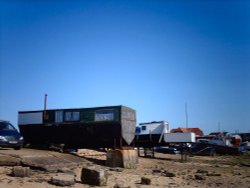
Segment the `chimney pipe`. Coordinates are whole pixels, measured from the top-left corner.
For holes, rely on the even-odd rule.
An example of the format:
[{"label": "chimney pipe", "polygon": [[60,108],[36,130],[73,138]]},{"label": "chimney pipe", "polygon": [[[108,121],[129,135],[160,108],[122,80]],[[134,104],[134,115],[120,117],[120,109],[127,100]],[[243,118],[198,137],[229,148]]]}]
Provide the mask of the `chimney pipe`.
[{"label": "chimney pipe", "polygon": [[47,103],[47,94],[45,94],[44,101],[44,119],[47,119],[46,109]]}]

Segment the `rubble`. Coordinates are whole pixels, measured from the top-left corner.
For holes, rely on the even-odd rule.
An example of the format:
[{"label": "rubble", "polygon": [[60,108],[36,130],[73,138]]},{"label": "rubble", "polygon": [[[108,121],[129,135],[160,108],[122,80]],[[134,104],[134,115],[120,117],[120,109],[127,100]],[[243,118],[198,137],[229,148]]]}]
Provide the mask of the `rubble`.
[{"label": "rubble", "polygon": [[166,171],[162,172],[162,175],[166,177],[176,177],[176,175],[174,173]]},{"label": "rubble", "polygon": [[112,187],[115,188],[130,188],[130,186],[126,186],[121,183],[117,183]]},{"label": "rubble", "polygon": [[208,175],[206,176],[221,176],[221,174],[220,173],[211,172],[206,174]]},{"label": "rubble", "polygon": [[206,174],[208,174],[208,171],[207,170],[199,169],[195,172],[197,173]]},{"label": "rubble", "polygon": [[195,175],[195,179],[198,180],[205,180],[206,179],[204,175],[196,174]]}]

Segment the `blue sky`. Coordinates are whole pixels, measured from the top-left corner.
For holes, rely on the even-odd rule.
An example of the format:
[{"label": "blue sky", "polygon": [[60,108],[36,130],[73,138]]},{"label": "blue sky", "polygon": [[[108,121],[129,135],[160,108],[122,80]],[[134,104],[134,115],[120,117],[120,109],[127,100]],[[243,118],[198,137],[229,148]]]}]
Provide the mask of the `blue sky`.
[{"label": "blue sky", "polygon": [[185,102],[188,107],[189,127],[199,127],[206,133],[217,130],[220,122],[220,129],[232,132],[238,131],[243,132],[250,131],[250,1],[229,1],[221,0],[197,1],[148,0],[122,1],[21,1],[9,1],[1,0],[0,59],[0,119],[10,120],[16,126],[18,111],[43,109],[43,102],[44,94],[48,93],[48,108],[70,108],[121,105],[129,106],[137,111],[137,123],[144,122],[166,120],[170,122],[170,128],[185,127]]}]

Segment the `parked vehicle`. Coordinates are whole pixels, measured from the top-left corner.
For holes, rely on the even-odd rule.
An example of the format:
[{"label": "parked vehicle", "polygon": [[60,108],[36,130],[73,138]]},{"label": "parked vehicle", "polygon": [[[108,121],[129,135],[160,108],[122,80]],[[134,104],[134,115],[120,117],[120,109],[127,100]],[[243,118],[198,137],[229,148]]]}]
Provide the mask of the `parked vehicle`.
[{"label": "parked vehicle", "polygon": [[206,143],[203,142],[199,142],[192,144],[192,145],[189,151],[191,154],[205,156],[214,156],[216,153],[216,148],[208,145],[202,145]]},{"label": "parked vehicle", "polygon": [[239,147],[239,151],[240,153],[244,153],[247,152],[249,146],[247,145],[250,143],[246,142],[242,142]]},{"label": "parked vehicle", "polygon": [[178,148],[172,147],[156,147],[155,150],[156,152],[170,154],[180,154],[181,153],[180,150],[176,149]]},{"label": "parked vehicle", "polygon": [[0,147],[13,148],[17,150],[21,149],[23,145],[23,137],[21,135],[13,125],[7,121],[0,121]]}]

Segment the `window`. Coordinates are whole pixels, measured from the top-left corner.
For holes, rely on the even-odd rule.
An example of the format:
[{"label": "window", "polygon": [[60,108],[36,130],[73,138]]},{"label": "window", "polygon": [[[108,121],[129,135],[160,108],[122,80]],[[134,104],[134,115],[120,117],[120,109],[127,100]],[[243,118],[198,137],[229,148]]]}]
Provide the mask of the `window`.
[{"label": "window", "polygon": [[56,123],[60,123],[63,122],[63,111],[56,111],[55,114],[55,121]]},{"label": "window", "polygon": [[145,131],[147,127],[148,126],[142,126],[142,130]]},{"label": "window", "polygon": [[15,131],[16,130],[10,123],[6,122],[0,122],[0,131]]},{"label": "window", "polygon": [[95,121],[113,121],[114,119],[114,110],[97,110],[95,113]]},{"label": "window", "polygon": [[80,119],[80,113],[78,112],[72,112],[72,121],[79,121]]},{"label": "window", "polygon": [[80,119],[80,112],[65,112],[65,121],[79,121]]},{"label": "window", "polygon": [[141,132],[141,131],[140,127],[136,127],[136,134],[140,134]]}]

